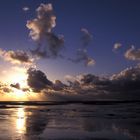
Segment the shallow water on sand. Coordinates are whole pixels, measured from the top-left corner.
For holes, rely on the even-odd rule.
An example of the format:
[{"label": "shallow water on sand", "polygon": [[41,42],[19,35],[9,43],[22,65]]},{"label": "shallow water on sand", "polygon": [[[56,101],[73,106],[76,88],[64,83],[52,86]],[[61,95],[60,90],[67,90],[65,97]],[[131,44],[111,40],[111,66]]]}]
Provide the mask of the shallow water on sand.
[{"label": "shallow water on sand", "polygon": [[31,106],[25,105],[0,105],[0,140],[84,140],[140,140],[140,103],[126,103],[102,105],[80,104],[82,103],[74,104],[46,105],[29,105]]}]

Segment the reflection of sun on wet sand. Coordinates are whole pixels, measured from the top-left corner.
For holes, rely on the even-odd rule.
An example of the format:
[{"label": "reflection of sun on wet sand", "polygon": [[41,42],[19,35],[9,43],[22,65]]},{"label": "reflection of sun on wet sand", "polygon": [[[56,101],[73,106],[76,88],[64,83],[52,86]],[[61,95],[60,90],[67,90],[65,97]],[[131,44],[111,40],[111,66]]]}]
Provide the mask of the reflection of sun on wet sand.
[{"label": "reflection of sun on wet sand", "polygon": [[21,105],[21,101],[19,105],[17,101],[13,104],[9,102],[8,104],[5,103],[1,104],[3,108],[0,108],[0,140],[51,140],[72,139],[76,139],[85,140],[89,139],[108,140],[140,140],[140,129],[139,121],[140,115],[139,111],[140,107],[137,102],[135,103],[128,103],[110,104],[105,105],[104,103],[96,104],[98,105],[92,104],[71,103],[67,104],[53,104],[35,103],[38,105],[34,105],[31,102],[30,105]]},{"label": "reflection of sun on wet sand", "polygon": [[25,115],[24,108],[18,108],[17,115],[16,126],[17,132],[21,134],[25,133],[26,129],[26,119]]}]

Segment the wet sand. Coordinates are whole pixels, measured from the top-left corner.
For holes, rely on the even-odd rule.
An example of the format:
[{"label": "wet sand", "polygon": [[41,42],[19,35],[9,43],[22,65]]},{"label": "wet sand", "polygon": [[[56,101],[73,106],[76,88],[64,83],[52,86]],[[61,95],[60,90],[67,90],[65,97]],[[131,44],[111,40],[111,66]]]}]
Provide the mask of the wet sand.
[{"label": "wet sand", "polygon": [[132,102],[106,103],[102,102],[94,103],[72,102],[54,103],[46,102],[41,103],[33,102],[0,102],[0,140],[140,140],[140,102],[136,102]]}]

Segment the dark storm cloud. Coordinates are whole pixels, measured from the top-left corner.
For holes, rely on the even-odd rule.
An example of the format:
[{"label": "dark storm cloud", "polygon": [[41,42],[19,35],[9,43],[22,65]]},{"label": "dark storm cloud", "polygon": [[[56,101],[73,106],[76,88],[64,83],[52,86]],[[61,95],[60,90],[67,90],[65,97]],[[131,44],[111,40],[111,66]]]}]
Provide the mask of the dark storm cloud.
[{"label": "dark storm cloud", "polygon": [[137,61],[138,60],[139,62],[140,58],[140,49],[135,49],[135,48],[133,45],[131,48],[126,51],[124,55],[126,59],[134,61]]},{"label": "dark storm cloud", "polygon": [[28,53],[21,50],[13,51],[12,50],[8,51],[0,49],[0,57],[6,61],[8,61],[12,63],[13,64],[28,64],[28,65],[32,64],[34,60],[33,61],[33,57],[32,59]]},{"label": "dark storm cloud", "polygon": [[36,9],[37,15],[37,17],[35,19],[27,21],[27,27],[30,31],[29,37],[30,36],[36,43],[37,41],[38,47],[36,49],[31,51],[33,55],[40,56],[38,57],[43,57],[52,58],[50,57],[56,58],[60,52],[61,48],[63,48],[64,42],[64,37],[61,35],[57,35],[52,32],[52,30],[56,25],[56,17],[53,9],[52,4],[40,4],[40,6]]},{"label": "dark storm cloud", "polygon": [[85,49],[79,49],[78,51],[77,49],[76,58],[68,58],[68,60],[74,63],[77,63],[84,62],[85,66],[92,66],[96,64],[94,63],[96,63],[94,59],[89,56],[88,57],[87,50]]},{"label": "dark storm cloud", "polygon": [[52,86],[54,84],[49,80],[48,80],[46,76],[42,71],[34,69],[35,68],[31,68],[29,69],[28,69],[27,73],[28,75],[27,82],[30,87],[34,92],[38,92],[46,88],[46,90],[48,86]]}]

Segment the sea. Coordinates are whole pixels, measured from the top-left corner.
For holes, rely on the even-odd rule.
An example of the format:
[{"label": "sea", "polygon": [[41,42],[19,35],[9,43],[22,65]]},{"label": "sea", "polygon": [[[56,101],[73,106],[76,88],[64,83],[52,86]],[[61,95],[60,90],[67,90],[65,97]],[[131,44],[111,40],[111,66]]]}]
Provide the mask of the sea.
[{"label": "sea", "polygon": [[82,102],[78,101],[60,102],[38,102],[34,101],[30,102],[31,101],[25,102],[19,102],[0,102],[0,140],[140,140],[140,101],[98,101]]}]

